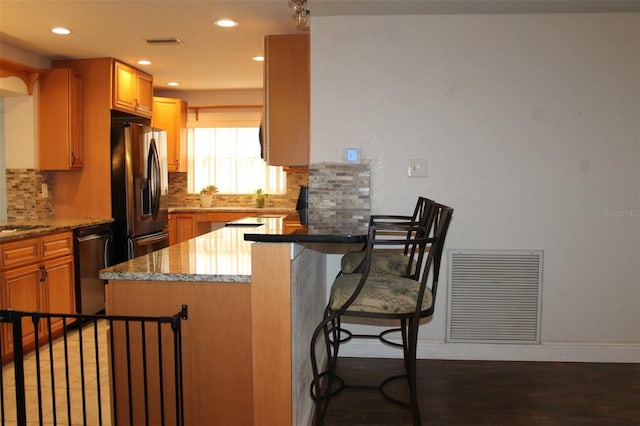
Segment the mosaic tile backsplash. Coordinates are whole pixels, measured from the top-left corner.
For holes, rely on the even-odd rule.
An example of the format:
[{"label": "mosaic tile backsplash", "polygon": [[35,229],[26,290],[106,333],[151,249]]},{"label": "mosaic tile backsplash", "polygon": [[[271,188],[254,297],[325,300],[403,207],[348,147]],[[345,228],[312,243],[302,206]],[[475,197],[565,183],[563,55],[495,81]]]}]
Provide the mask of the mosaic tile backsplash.
[{"label": "mosaic tile backsplash", "polygon": [[[308,174],[303,172],[288,172],[286,178],[287,187],[285,195],[269,195],[266,200],[265,207],[276,208],[281,208],[284,210],[295,210],[297,199],[299,194],[300,186],[308,185]],[[187,192],[187,173],[181,173],[175,172],[169,174],[169,208],[177,208],[200,207],[200,198],[199,194],[191,194]],[[254,207],[256,201],[251,197],[248,198],[244,195],[236,195],[216,194],[213,207]]]},{"label": "mosaic tile backsplash", "polygon": [[[269,196],[265,207],[294,210],[297,202],[300,186],[309,185],[309,209],[327,209],[344,212],[339,214],[351,214],[347,211],[370,211],[370,166],[365,164],[321,163],[310,166],[309,172],[287,172],[287,194]],[[54,195],[54,180],[51,172],[29,169],[6,169],[7,189],[7,218],[12,221],[27,220],[52,220],[55,214]],[[200,195],[187,193],[187,173],[169,173],[169,208],[200,207]],[[242,195],[231,195],[217,194],[213,207],[254,207],[255,200]],[[48,198],[42,198],[42,184],[48,184]],[[367,216],[358,214],[357,220]]]},{"label": "mosaic tile backsplash", "polygon": [[323,163],[313,164],[309,169],[309,209],[370,209],[370,183],[371,173],[369,164]]},{"label": "mosaic tile backsplash", "polygon": [[[7,197],[7,221],[44,221],[54,219],[54,197],[53,178],[50,172],[31,169],[6,169]],[[47,184],[48,190],[48,198],[42,198],[42,184]]]},{"label": "mosaic tile backsplash", "polygon": [[317,232],[322,231],[331,232],[330,226],[331,222],[340,223],[353,223],[353,229],[367,230],[370,212],[370,191],[371,173],[369,164],[322,163],[312,165],[309,169],[309,223],[321,223],[329,229],[312,229]]}]

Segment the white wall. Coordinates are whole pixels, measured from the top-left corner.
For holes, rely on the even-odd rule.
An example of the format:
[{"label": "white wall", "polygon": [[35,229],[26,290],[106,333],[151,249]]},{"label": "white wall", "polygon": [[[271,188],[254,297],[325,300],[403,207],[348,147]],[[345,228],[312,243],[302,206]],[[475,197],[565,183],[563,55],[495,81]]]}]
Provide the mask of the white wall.
[{"label": "white wall", "polygon": [[37,153],[36,149],[37,145],[36,133],[37,125],[37,93],[33,96],[26,96],[4,97],[5,146],[6,158],[5,166],[10,169],[25,168],[36,168],[37,164]]},{"label": "white wall", "polygon": [[[340,161],[344,147],[359,147],[372,166],[372,210],[376,213],[409,211],[420,194],[455,207],[447,245],[448,249],[544,249],[542,340],[544,345],[582,345],[618,347],[640,361],[640,127],[640,14],[555,14],[551,15],[518,15],[354,16],[314,18],[311,39],[311,163]],[[421,331],[422,342],[442,342],[446,334],[446,279],[442,280],[434,321]],[[428,159],[428,179],[407,178],[407,165],[410,158]],[[514,349],[499,346],[485,350],[490,358]],[[524,357],[530,356],[532,349],[521,349]],[[446,258],[442,275],[447,276]]]},{"label": "white wall", "polygon": [[[5,96],[4,105],[4,135],[6,163],[6,168],[36,168],[37,162],[37,105],[38,83],[34,85],[33,95],[28,95],[26,84],[16,77],[8,77],[0,79],[0,92]],[[3,58],[38,69],[50,69],[50,61],[36,55],[21,50],[9,45],[0,43],[0,51]]]}]

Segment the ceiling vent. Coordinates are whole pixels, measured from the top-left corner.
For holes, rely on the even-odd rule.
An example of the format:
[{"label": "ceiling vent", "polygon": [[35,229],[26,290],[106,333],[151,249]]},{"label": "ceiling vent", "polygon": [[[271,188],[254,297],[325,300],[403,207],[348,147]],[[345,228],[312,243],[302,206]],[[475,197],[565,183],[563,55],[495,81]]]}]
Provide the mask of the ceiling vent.
[{"label": "ceiling vent", "polygon": [[180,39],[178,38],[162,38],[160,39],[147,39],[146,42],[150,45],[181,45],[185,43]]}]

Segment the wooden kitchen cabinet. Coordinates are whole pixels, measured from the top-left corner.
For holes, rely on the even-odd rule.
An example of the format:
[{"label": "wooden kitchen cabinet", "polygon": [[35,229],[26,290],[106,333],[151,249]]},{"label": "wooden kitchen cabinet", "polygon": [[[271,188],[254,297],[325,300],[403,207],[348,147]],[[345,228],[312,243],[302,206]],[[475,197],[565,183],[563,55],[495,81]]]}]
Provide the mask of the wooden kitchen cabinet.
[{"label": "wooden kitchen cabinet", "polygon": [[170,245],[182,242],[215,230],[214,223],[219,224],[221,228],[225,223],[251,216],[255,216],[255,212],[249,211],[215,212],[201,211],[203,212],[185,212],[171,213],[169,216],[169,233]]},{"label": "wooden kitchen cabinet", "polygon": [[188,109],[187,102],[177,98],[153,97],[153,105],[152,126],[167,131],[167,166],[169,172],[187,172],[187,119]]},{"label": "wooden kitchen cabinet", "polygon": [[310,80],[309,55],[309,35],[305,34],[265,35],[264,44],[264,101],[262,131],[263,153],[268,164],[276,166],[300,166],[305,167],[309,165]]},{"label": "wooden kitchen cabinet", "polygon": [[113,97],[112,108],[146,117],[151,117],[153,108],[153,77],[150,75],[118,61],[114,61],[113,80]]},{"label": "wooden kitchen cabinet", "polygon": [[44,170],[64,170],[79,169],[84,166],[84,141],[83,126],[84,122],[83,111],[83,75],[69,68],[56,68],[48,71],[39,77],[39,169]]},{"label": "wooden kitchen cabinet", "polygon": [[190,239],[195,236],[195,215],[192,213],[173,213],[169,215],[169,235],[170,245],[176,244]]},{"label": "wooden kitchen cabinet", "polygon": [[[32,238],[8,242],[0,245],[0,308],[34,312],[72,314],[76,312],[75,306],[74,267],[72,233],[68,231]],[[48,328],[42,322],[36,331],[30,318],[23,320],[23,344],[27,350],[34,345],[37,336],[41,339],[48,338]],[[2,324],[4,337],[2,343],[2,358],[4,362],[13,355],[13,342],[10,324]],[[52,335],[61,332],[63,325],[62,319],[52,319],[51,326]]]},{"label": "wooden kitchen cabinet", "polygon": [[[11,309],[32,312],[40,310],[39,295],[39,287],[41,283],[42,272],[39,264],[33,264],[25,267],[12,268],[4,272],[0,275],[0,283],[2,287],[2,309]],[[2,340],[2,360],[4,361],[10,357],[13,353],[13,335],[11,331],[11,323],[1,325],[4,338]],[[22,318],[23,345],[27,347],[34,346],[36,333],[32,320],[29,318]]]},{"label": "wooden kitchen cabinet", "polygon": [[[55,173],[53,177],[55,187],[60,189],[53,192],[56,218],[77,217],[80,211],[84,217],[95,218],[111,217],[112,211],[111,189],[109,185],[103,190],[104,183],[111,181],[111,146],[110,135],[113,115],[124,115],[123,112],[140,117],[140,123],[150,124],[152,105],[152,76],[138,72],[134,74],[141,78],[133,78],[132,71],[129,71],[129,86],[145,86],[145,95],[139,103],[143,108],[135,109],[135,103],[125,101],[124,79],[128,70],[135,70],[131,67],[122,67],[117,59],[103,58],[56,60],[51,63],[52,68],[70,68],[83,75],[84,108],[84,167],[80,173]],[[123,86],[117,89],[113,83],[117,81]],[[114,98],[119,99],[120,105],[114,105]],[[116,67],[120,72],[116,78]]]}]

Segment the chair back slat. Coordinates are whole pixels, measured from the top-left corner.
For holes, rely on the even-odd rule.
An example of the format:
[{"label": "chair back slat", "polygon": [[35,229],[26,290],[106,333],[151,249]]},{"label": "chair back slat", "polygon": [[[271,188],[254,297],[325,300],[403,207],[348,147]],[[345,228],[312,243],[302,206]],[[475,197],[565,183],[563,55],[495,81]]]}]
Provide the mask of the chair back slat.
[{"label": "chair back slat", "polygon": [[[420,283],[416,306],[415,315],[420,316],[430,315],[433,311],[438,284],[441,259],[444,243],[453,211],[451,207],[423,198],[420,211],[416,208],[417,215],[414,220],[392,220],[393,216],[377,216],[377,219],[370,222],[361,279],[353,295],[345,304],[343,310],[347,311],[349,306],[355,299],[364,285],[371,270],[371,264],[375,254],[378,258],[383,257],[385,252],[405,253],[407,261],[405,272],[402,276]],[[427,288],[432,294],[432,301],[430,309],[426,311],[422,309],[422,301]]]}]

